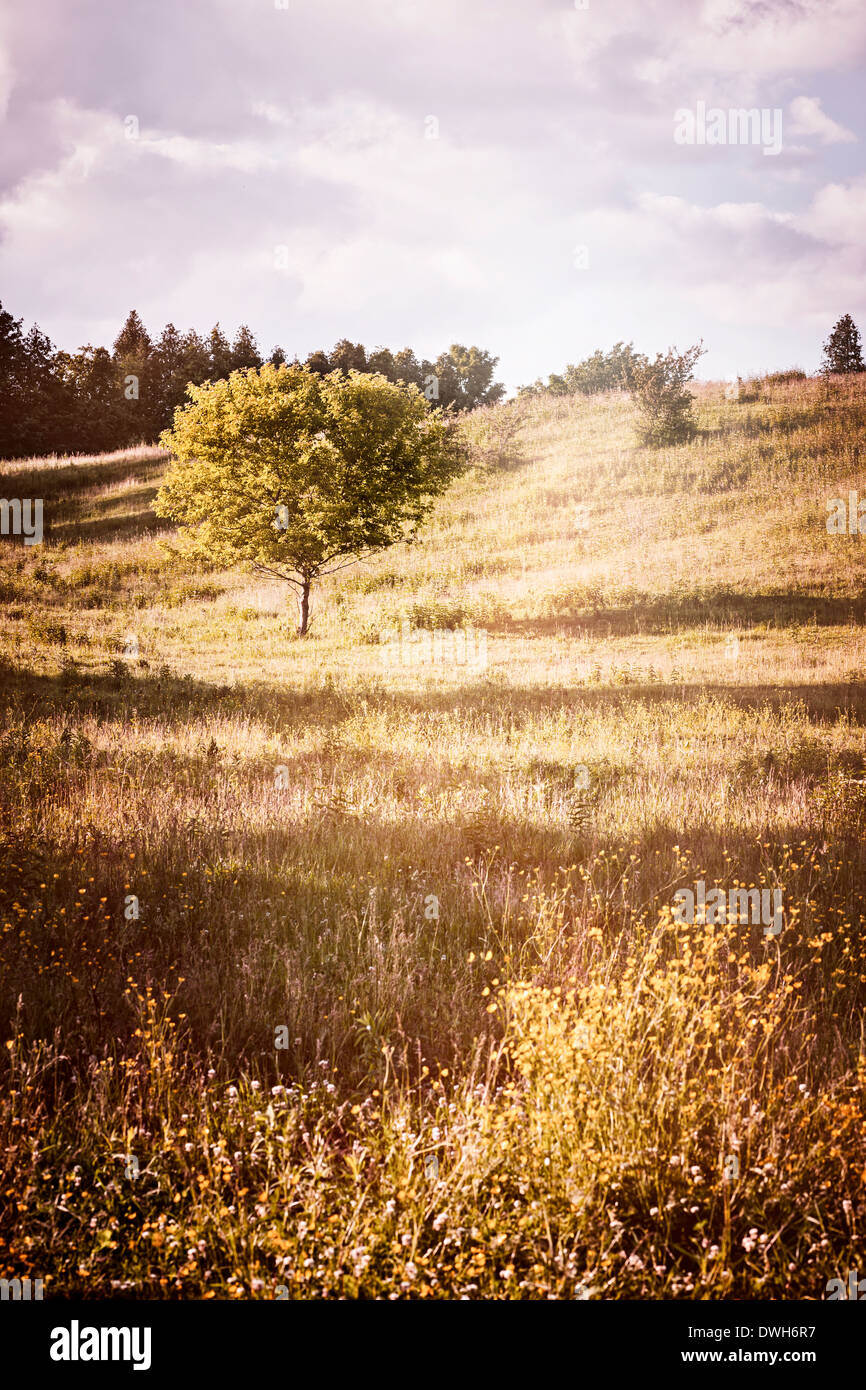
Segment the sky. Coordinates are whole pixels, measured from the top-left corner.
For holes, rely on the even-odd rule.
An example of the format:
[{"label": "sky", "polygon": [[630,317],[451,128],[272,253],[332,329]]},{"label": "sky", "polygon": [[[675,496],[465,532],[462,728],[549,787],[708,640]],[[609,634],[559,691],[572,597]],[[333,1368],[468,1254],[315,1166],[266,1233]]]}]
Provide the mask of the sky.
[{"label": "sky", "polygon": [[[698,376],[715,380],[796,366],[813,372],[833,322],[848,311],[866,336],[866,171],[864,156],[865,0],[359,0],[45,0],[6,2],[0,20],[0,300],[27,327],[35,319],[59,346],[110,345],[132,306],[155,335],[169,319],[182,330],[249,324],[266,354],[277,344],[300,358],[343,337],[434,357],[452,342],[480,345],[500,358],[497,376],[512,390],[622,340],[647,353],[704,341]],[[755,126],[727,114],[748,109],[763,114]]]}]

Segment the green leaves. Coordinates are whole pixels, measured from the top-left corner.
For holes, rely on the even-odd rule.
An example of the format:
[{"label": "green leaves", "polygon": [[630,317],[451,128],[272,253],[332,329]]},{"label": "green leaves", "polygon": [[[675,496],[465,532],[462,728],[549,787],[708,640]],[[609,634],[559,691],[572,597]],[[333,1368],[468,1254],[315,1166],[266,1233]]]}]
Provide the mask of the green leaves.
[{"label": "green leaves", "polygon": [[235,371],[228,379],[189,388],[190,404],[176,412],[173,428],[161,436],[175,457],[156,500],[156,514],[177,520],[185,529],[185,548],[223,563],[249,562],[302,588],[337,564],[412,538],[434,502],[466,464],[451,422],[429,405],[417,388],[395,385],[379,375],[333,372],[322,378],[305,366],[267,364],[259,370]]}]

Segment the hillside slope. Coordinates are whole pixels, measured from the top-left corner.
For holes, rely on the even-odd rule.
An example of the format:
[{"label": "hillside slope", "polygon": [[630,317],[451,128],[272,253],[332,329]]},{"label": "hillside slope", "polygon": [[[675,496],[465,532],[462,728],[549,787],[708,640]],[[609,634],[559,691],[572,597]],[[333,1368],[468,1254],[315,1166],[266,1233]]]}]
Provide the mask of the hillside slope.
[{"label": "hillside slope", "polygon": [[[866,385],[839,381],[764,387],[756,401],[729,401],[719,385],[698,388],[699,438],[661,453],[637,448],[628,398],[531,399],[469,417],[478,466],[442,500],[418,547],[400,547],[326,582],[314,596],[312,637],[294,640],[291,595],[250,575],[190,570],[150,510],[164,460],[158,451],[4,466],[3,495],[45,498],[46,545],[1,547],[3,623],[0,999],[14,1080],[0,1126],[24,1209],[0,1218],[9,1271],[34,1270],[63,1292],[263,1293],[283,1282],[294,1296],[571,1297],[588,1287],[604,1297],[822,1297],[824,1280],[862,1261],[864,1100],[860,1024],[866,978],[864,757],[866,569],[862,538],[827,534],[828,499],[859,488]],[[778,936],[759,921],[676,924],[673,894],[698,884],[783,893],[785,926]],[[117,1165],[130,1152],[157,1178],[148,1206]],[[509,452],[480,447],[513,415],[520,426]],[[31,1153],[66,1157],[31,1174]],[[88,1181],[70,1190],[75,1162]]]}]

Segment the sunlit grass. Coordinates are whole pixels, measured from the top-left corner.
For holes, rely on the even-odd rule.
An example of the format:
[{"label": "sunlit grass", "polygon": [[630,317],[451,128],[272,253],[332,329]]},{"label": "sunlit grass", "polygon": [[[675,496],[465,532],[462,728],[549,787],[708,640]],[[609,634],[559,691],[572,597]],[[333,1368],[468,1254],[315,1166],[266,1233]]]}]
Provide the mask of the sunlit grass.
[{"label": "sunlit grass", "polygon": [[[149,510],[163,457],[156,451],[4,468],[5,490],[44,481],[46,545],[0,545],[4,607],[0,725],[0,999],[8,1040],[0,1128],[6,1156],[0,1273],[42,1276],[50,1293],[324,1297],[823,1297],[826,1280],[864,1262],[863,1081],[866,578],[861,539],[826,534],[827,499],[858,488],[864,388],[837,380],[762,386],[758,401],[728,401],[718,385],[698,390],[699,438],[668,452],[637,450],[627,398],[523,401],[469,418],[477,467],[441,501],[419,547],[400,547],[328,581],[314,596],[312,637],[294,640],[291,596],[249,574],[189,571]],[[782,887],[786,922],[778,939],[749,924],[674,925],[673,893],[702,877],[707,884]],[[487,666],[388,664],[382,640],[402,623],[474,625],[487,631]]]}]

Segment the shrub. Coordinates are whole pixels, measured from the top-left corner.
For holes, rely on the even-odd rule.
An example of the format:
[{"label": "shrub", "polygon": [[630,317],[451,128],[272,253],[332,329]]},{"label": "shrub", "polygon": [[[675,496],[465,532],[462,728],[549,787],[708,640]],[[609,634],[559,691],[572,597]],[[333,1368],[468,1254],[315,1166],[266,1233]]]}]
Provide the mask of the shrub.
[{"label": "shrub", "polygon": [[30,619],[27,625],[29,633],[35,640],[52,645],[65,646],[68,639],[67,629],[64,624],[45,615],[39,615]]},{"label": "shrub", "polygon": [[435,600],[415,602],[409,609],[408,618],[411,627],[415,629],[434,629],[455,630],[465,625],[471,616],[466,606],[459,603],[451,603]]},{"label": "shrub", "polygon": [[664,354],[658,353],[654,361],[641,363],[635,368],[633,392],[641,413],[639,435],[642,443],[654,446],[681,442],[692,435],[695,428],[692,416],[692,395],[686,389],[686,383],[692,380],[694,365],[703,353],[702,344],[696,344],[679,354],[673,347]]},{"label": "shrub", "polygon": [[767,385],[780,385],[789,384],[807,379],[807,373],[801,369],[797,368],[768,374],[765,378]]},{"label": "shrub", "polygon": [[167,591],[162,600],[164,607],[171,608],[181,606],[187,602],[200,601],[212,601],[224,594],[224,589],[218,585],[207,583],[202,584],[182,583]]}]

